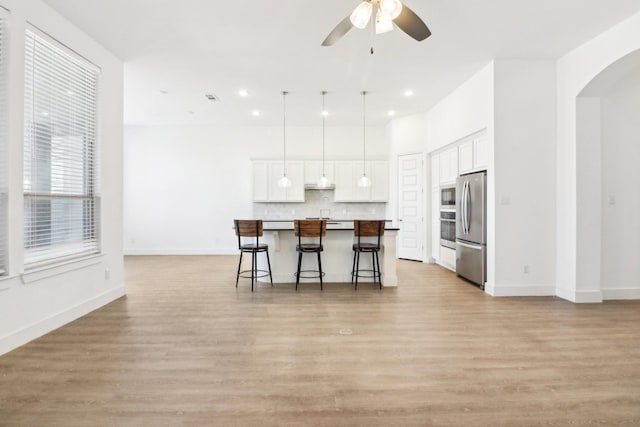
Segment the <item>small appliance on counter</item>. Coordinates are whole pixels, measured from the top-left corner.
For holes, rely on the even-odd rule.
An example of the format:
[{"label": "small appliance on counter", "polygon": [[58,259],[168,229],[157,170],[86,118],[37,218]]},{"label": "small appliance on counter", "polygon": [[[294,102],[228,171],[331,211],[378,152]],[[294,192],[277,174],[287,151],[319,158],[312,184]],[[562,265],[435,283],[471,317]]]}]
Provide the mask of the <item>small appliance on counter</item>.
[{"label": "small appliance on counter", "polygon": [[456,274],[478,285],[483,289],[486,281],[486,190],[487,184],[486,171],[458,176],[456,188],[456,204],[457,208],[456,225]]}]

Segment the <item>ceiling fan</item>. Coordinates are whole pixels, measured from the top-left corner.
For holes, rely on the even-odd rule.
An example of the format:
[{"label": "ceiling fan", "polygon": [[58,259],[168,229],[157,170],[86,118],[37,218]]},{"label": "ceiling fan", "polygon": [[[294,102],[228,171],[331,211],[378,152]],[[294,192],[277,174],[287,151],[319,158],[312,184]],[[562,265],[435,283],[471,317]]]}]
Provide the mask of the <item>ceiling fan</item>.
[{"label": "ceiling fan", "polygon": [[395,24],[403,31],[411,37],[418,41],[422,41],[431,35],[431,32],[424,22],[409,8],[398,0],[364,0],[355,8],[353,12],[339,23],[329,34],[323,42],[321,46],[330,46],[335,43],[354,27],[364,29],[372,18],[375,17],[375,30],[376,34],[380,34],[393,30],[393,24]]}]

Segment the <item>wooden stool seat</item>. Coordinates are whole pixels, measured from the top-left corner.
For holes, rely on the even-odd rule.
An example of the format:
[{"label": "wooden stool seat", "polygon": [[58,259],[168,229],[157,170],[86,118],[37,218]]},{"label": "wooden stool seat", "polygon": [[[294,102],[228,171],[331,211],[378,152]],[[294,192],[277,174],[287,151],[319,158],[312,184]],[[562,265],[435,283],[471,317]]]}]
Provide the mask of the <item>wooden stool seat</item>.
[{"label": "wooden stool seat", "polygon": [[[263,234],[263,220],[234,220],[234,224],[235,232],[238,238],[238,248],[240,252],[240,256],[237,273],[236,282],[236,289],[238,286],[239,277],[247,278],[251,277],[251,290],[254,291],[254,282],[259,278],[269,276],[272,287],[273,285],[268,249],[268,245],[264,243],[260,243],[259,239]],[[268,270],[258,270],[257,265],[257,254],[263,252],[267,255]],[[252,258],[251,269],[241,271],[242,258],[244,253],[251,253]],[[242,243],[242,238],[255,238],[255,243]]]},{"label": "wooden stool seat", "polygon": [[[296,289],[297,291],[300,279],[319,278],[320,282],[321,290],[323,290],[323,280],[324,272],[322,271],[321,252],[324,250],[322,240],[326,233],[326,220],[294,220],[294,234],[298,239],[298,243],[296,247],[298,254],[298,261],[297,270],[295,274],[296,278]],[[318,270],[301,270],[302,258],[304,253],[316,253],[318,262]],[[302,238],[309,238],[318,239],[318,242],[309,243],[307,242],[303,243]]]},{"label": "wooden stool seat", "polygon": [[[382,288],[381,274],[379,260],[379,251],[383,248],[381,241],[384,234],[385,220],[354,220],[354,235],[358,239],[352,246],[354,253],[352,272],[352,284],[355,277],[355,288],[357,291],[358,280],[360,276],[365,277],[372,277],[375,283],[377,278],[381,290]],[[372,270],[360,270],[360,253],[372,253]],[[362,242],[361,237],[375,238],[376,242]],[[361,272],[368,272],[372,275],[362,275]]]}]

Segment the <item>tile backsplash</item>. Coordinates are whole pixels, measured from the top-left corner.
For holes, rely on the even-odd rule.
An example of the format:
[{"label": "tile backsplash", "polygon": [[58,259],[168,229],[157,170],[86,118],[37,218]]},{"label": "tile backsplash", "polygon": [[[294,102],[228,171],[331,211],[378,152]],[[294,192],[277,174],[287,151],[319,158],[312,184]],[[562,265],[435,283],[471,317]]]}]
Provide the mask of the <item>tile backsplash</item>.
[{"label": "tile backsplash", "polygon": [[386,216],[386,203],[344,203],[334,202],[334,190],[305,190],[305,203],[253,203],[253,210],[254,218],[269,220],[282,219],[290,220],[311,217],[329,217],[333,219],[343,219],[347,220],[358,219],[384,219]]}]

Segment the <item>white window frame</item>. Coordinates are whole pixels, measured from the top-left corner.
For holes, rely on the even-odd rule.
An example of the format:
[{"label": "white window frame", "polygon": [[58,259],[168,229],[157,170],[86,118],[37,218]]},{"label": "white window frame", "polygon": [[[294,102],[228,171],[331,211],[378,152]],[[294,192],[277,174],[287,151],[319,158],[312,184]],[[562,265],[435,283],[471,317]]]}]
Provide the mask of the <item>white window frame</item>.
[{"label": "white window frame", "polygon": [[[98,181],[99,148],[98,143],[99,68],[66,46],[29,24],[25,33],[25,90],[24,179],[23,186],[24,208],[24,267],[26,272],[96,255],[101,252],[100,237],[100,195]],[[47,106],[45,111],[39,111],[41,104]],[[36,73],[42,76],[40,81],[36,77]],[[61,89],[68,86],[73,89]]]}]

